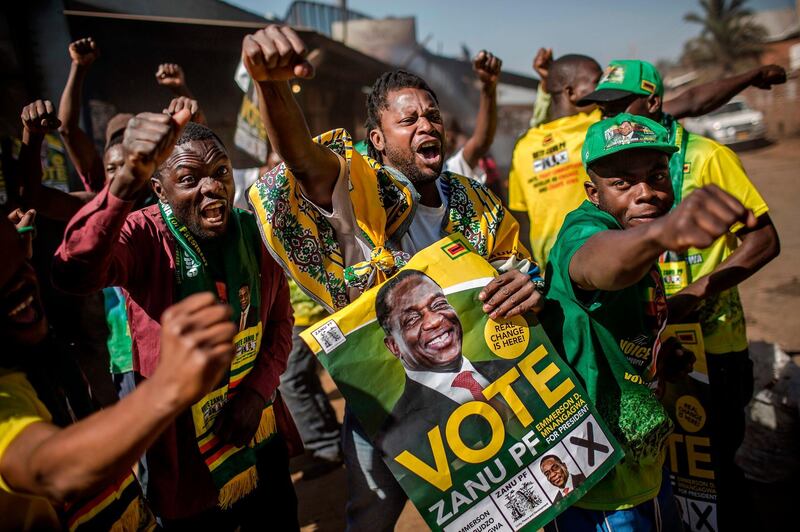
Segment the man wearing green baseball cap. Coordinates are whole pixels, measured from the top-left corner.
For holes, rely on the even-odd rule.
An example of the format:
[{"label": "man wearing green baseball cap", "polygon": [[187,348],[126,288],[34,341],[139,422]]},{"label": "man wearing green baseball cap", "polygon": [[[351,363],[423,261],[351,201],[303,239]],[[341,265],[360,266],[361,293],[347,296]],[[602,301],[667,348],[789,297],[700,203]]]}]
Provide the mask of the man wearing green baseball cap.
[{"label": "man wearing green baseball cap", "polygon": [[655,121],[635,115],[622,114],[589,127],[581,154],[589,179],[584,185],[588,199],[566,217],[548,262],[546,306],[540,317],[554,345],[575,371],[596,406],[626,451],[626,458],[594,488],[547,527],[553,530],[647,530],[681,530],[680,519],[671,494],[669,479],[662,476],[666,442],[673,425],[652,389],[662,390],[661,383],[687,375],[694,358],[675,342],[661,344],[658,337],[668,318],[666,297],[656,261],[665,250],[681,251],[693,246],[702,248],[713,242],[737,221],[752,228],[756,217],[732,196],[714,186],[701,188],[674,209],[668,161],[678,148],[670,141],[668,131]]},{"label": "man wearing green baseball cap", "polygon": [[[691,247],[682,255],[664,262],[673,277],[667,285],[671,322],[676,323],[699,323],[702,331],[709,376],[709,426],[711,433],[711,461],[714,469],[717,494],[717,517],[721,529],[737,526],[744,502],[744,476],[734,462],[734,456],[744,437],[746,406],[753,393],[752,363],[749,358],[744,314],[736,286],[754,274],[778,255],[780,246],[777,232],[769,216],[767,204],[746,174],[737,156],[733,151],[711,139],[686,131],[676,119],[663,111],[660,77],[654,66],[644,61],[614,61],[606,71],[615,73],[603,81],[584,101],[597,103],[605,116],[614,116],[623,111],[657,120],[667,129],[671,143],[681,149],[670,159],[670,173],[676,204],[687,199],[701,186],[713,184],[731,194],[756,215],[758,221],[754,227],[733,226],[707,247]],[[648,94],[638,87],[651,83],[656,89]],[[620,68],[625,70],[620,76],[616,73]],[[674,272],[682,272],[679,279]]]},{"label": "man wearing green baseball cap", "polygon": [[[602,118],[595,106],[599,101],[586,99],[598,83],[605,84],[621,78],[623,83],[606,88],[603,94],[607,105],[621,104],[608,89],[617,90],[617,95],[663,96],[663,85],[656,69],[651,65],[627,65],[627,61],[615,61],[604,74],[598,63],[588,56],[569,54],[552,61],[552,51],[541,49],[534,64],[542,80],[540,91],[547,91],[550,97],[541,99],[550,109],[542,112],[550,121],[531,128],[517,140],[513,152],[508,181],[508,203],[520,225],[522,234],[530,236],[529,248],[540,265],[544,266],[566,214],[578,206],[583,199],[583,184],[587,178],[580,162],[581,145],[589,126]],[[688,89],[663,102],[664,110],[678,118],[698,116],[712,111],[746,88],[752,86],[764,89],[786,81],[786,72],[775,64],[753,69],[740,75],[714,80]],[[631,114],[642,114],[636,109],[630,109]],[[626,108],[626,104],[613,114]]]}]

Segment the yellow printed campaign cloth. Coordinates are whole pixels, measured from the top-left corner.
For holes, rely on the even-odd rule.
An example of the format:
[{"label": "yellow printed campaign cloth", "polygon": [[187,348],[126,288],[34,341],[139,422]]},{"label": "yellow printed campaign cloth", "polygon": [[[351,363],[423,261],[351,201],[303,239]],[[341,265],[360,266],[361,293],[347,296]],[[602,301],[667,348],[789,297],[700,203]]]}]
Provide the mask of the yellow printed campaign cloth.
[{"label": "yellow printed campaign cloth", "polygon": [[[348,288],[366,289],[384,281],[407,262],[409,256],[400,250],[399,241],[411,223],[419,196],[410,181],[398,172],[358,153],[353,147],[350,135],[344,129],[337,129],[319,136],[313,140],[335,152],[345,160],[351,201],[358,227],[358,237],[372,248],[370,260],[345,267],[343,254],[332,226],[318,210],[303,196],[297,181],[284,163],[266,173],[251,187],[248,199],[256,215],[265,245],[299,287],[331,312],[345,307],[349,303]],[[446,208],[442,234],[461,233],[476,252],[491,261],[513,258],[528,259],[528,253],[519,241],[518,223],[506,211],[496,196],[476,181],[445,171],[440,177]]]},{"label": "yellow printed campaign cloth", "polygon": [[308,328],[301,335],[332,376],[351,409],[407,494],[433,530],[460,531],[484,524],[483,529],[536,530],[581,497],[620,461],[622,452],[570,370],[556,352],[533,314],[495,322],[482,311],[479,293],[498,273],[458,232],[417,253],[399,272],[381,285],[373,287],[346,308]]}]

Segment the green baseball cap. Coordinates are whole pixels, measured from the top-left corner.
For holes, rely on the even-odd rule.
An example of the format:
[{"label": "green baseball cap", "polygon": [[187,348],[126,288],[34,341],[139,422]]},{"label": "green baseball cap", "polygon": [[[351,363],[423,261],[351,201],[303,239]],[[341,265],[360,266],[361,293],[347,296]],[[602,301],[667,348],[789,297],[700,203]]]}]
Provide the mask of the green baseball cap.
[{"label": "green baseball cap", "polygon": [[582,150],[582,159],[585,168],[597,160],[618,152],[631,149],[651,149],[661,151],[670,155],[679,150],[674,143],[670,142],[669,133],[662,125],[648,118],[641,116],[622,113],[614,117],[599,121],[590,126],[587,132]]},{"label": "green baseball cap", "polygon": [[654,65],[648,62],[637,60],[614,60],[606,68],[594,92],[591,93],[579,101],[577,105],[584,106],[599,102],[614,101],[635,94],[645,96],[653,94],[663,97],[663,84],[660,74]]}]

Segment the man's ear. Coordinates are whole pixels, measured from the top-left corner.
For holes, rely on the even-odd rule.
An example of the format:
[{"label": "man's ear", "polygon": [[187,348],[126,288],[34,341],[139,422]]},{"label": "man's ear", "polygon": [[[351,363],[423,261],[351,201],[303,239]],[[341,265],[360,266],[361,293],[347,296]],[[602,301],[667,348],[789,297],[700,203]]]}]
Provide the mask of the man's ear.
[{"label": "man's ear", "polygon": [[584,181],[584,188],[587,196],[590,202],[597,206],[599,203],[598,190],[595,184],[590,180]]},{"label": "man's ear", "polygon": [[370,141],[375,148],[379,152],[383,152],[385,148],[385,141],[384,136],[382,132],[379,128],[375,128],[369,131],[369,135]]},{"label": "man's ear", "polygon": [[163,185],[159,179],[153,176],[150,181],[152,189],[159,200],[166,202],[167,200]]},{"label": "man's ear", "polygon": [[400,352],[399,347],[392,335],[388,335],[384,337],[384,343],[387,348],[395,357],[400,358]]},{"label": "man's ear", "polygon": [[652,115],[656,115],[660,111],[662,104],[662,97],[655,94],[651,94],[647,99],[647,107],[648,113]]}]

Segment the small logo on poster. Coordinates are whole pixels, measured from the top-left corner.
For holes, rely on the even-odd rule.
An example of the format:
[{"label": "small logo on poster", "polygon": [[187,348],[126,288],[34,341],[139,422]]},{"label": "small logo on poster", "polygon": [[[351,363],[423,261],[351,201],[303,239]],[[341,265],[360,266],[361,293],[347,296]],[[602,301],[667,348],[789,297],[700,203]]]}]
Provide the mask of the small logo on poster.
[{"label": "small logo on poster", "polygon": [[317,328],[311,334],[317,341],[325,353],[327,354],[346,342],[346,338],[341,330],[335,321],[331,319]]}]

